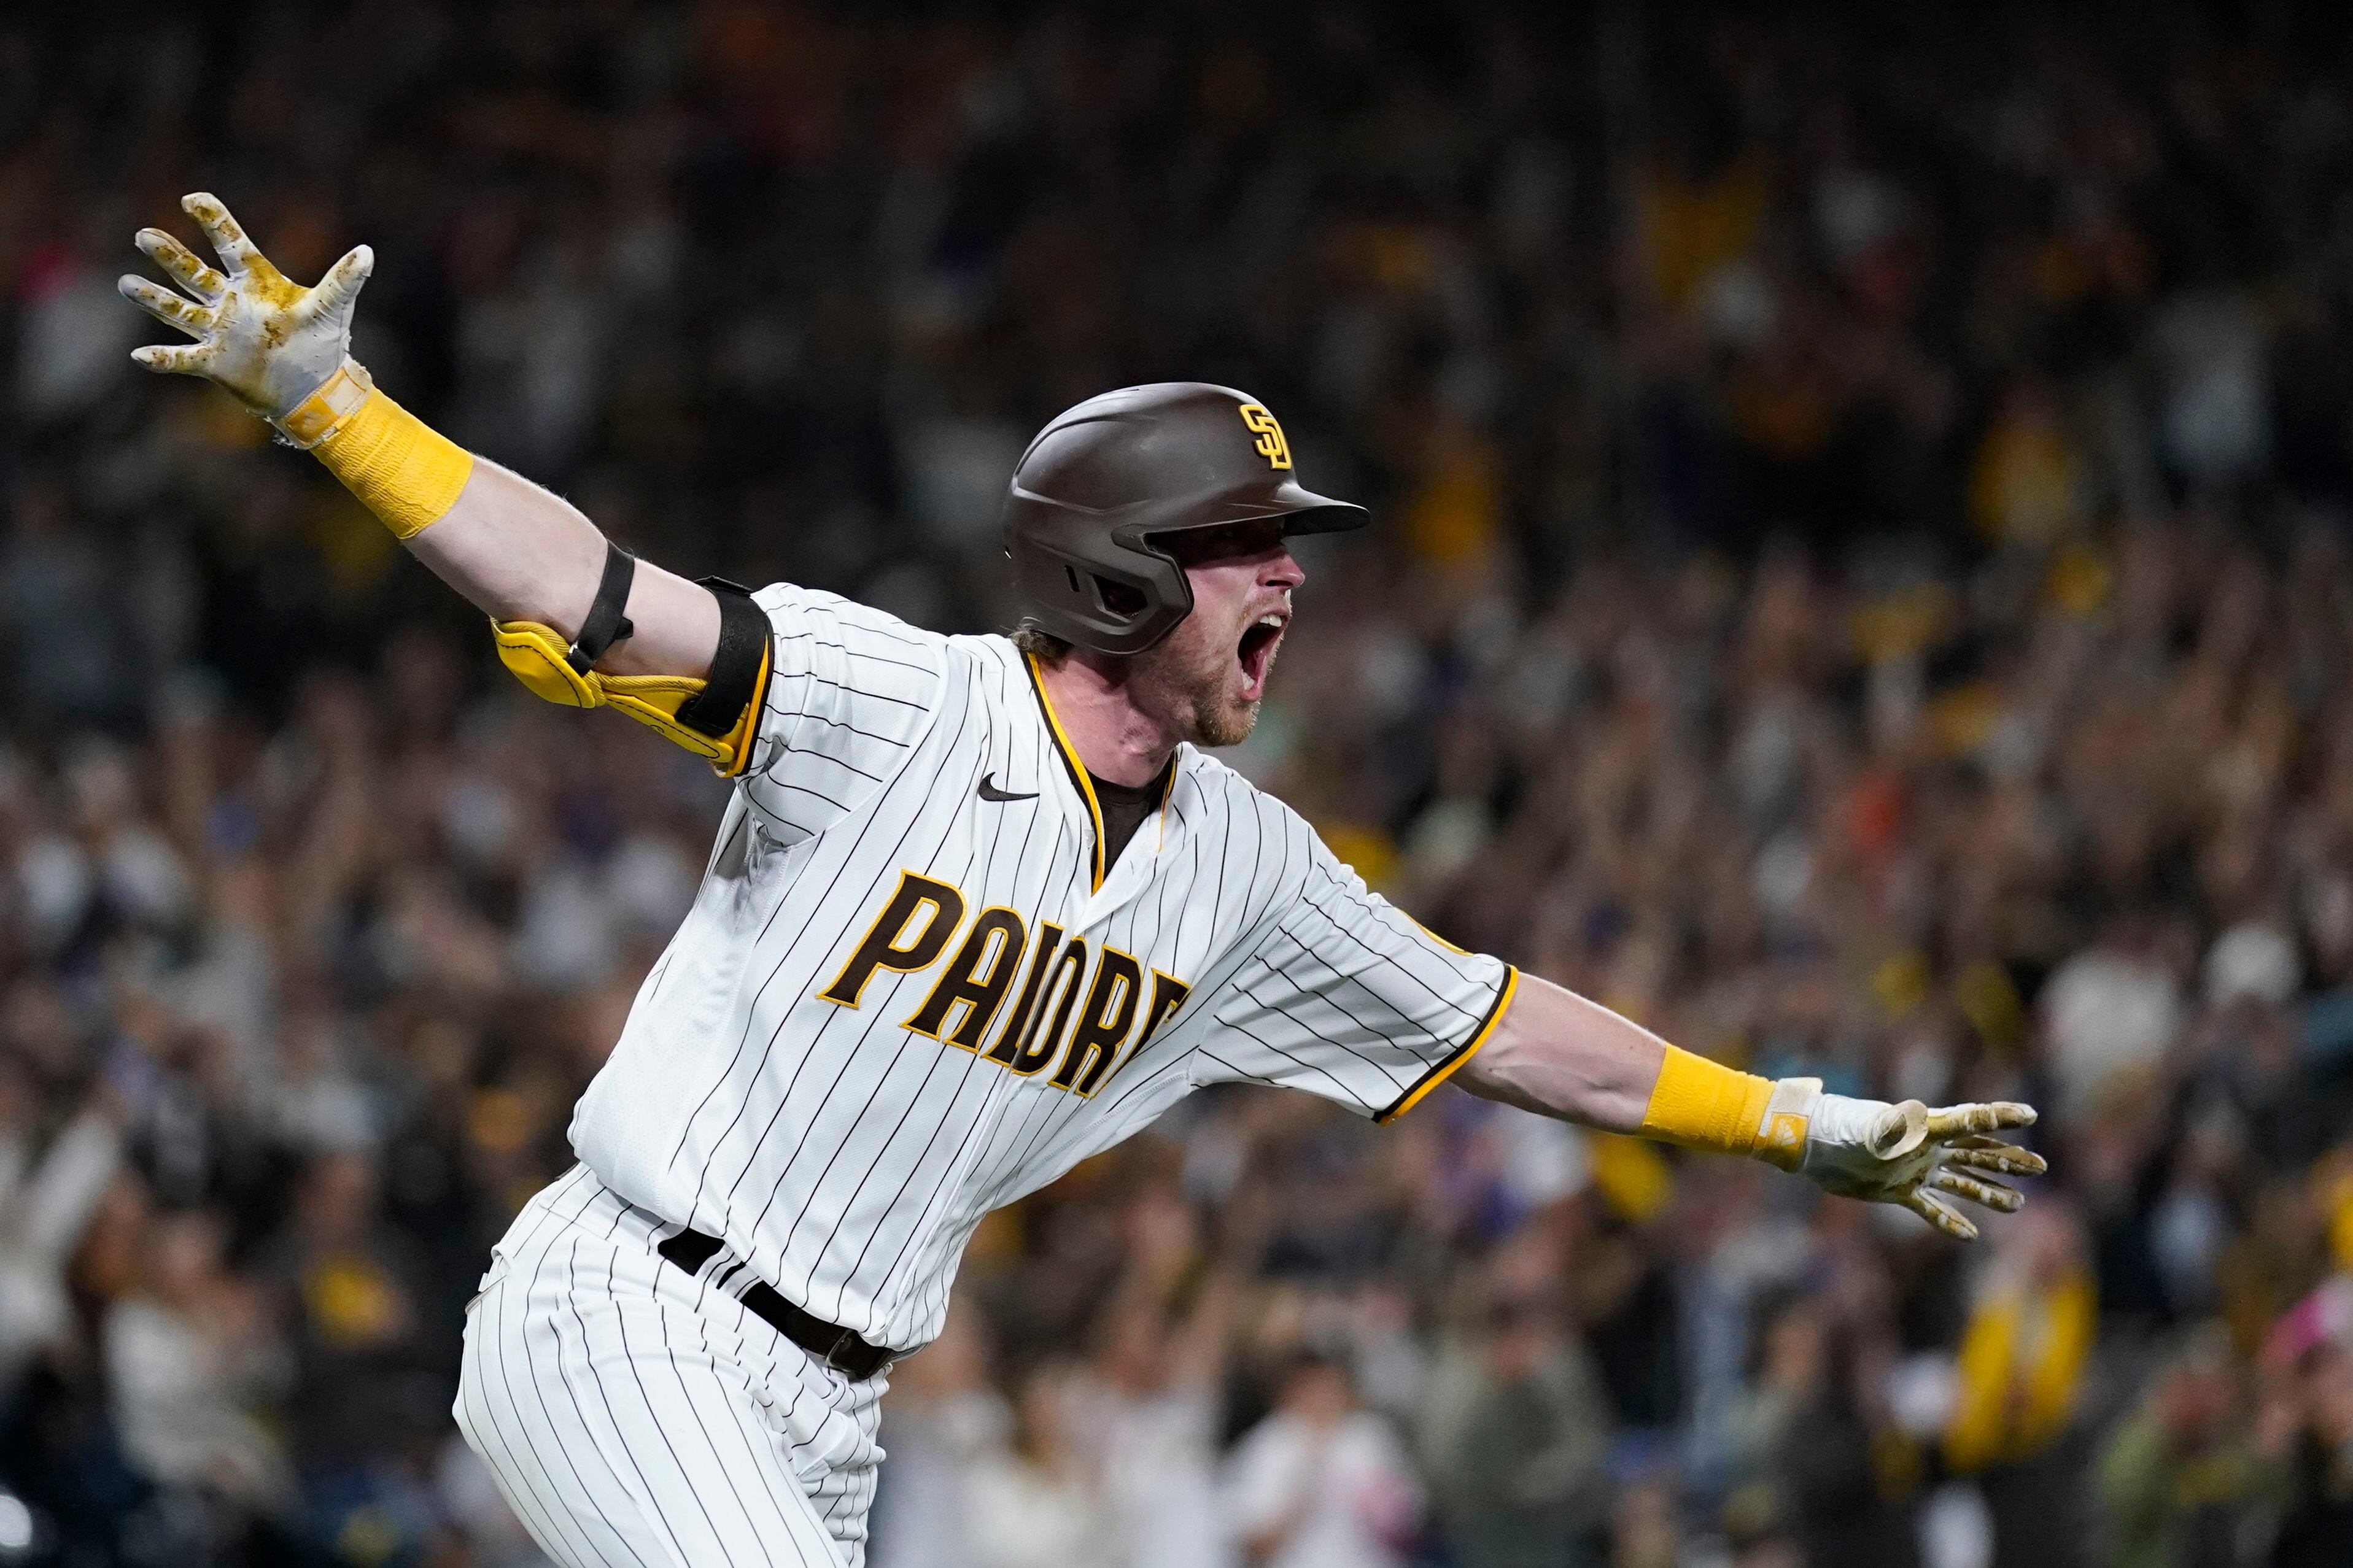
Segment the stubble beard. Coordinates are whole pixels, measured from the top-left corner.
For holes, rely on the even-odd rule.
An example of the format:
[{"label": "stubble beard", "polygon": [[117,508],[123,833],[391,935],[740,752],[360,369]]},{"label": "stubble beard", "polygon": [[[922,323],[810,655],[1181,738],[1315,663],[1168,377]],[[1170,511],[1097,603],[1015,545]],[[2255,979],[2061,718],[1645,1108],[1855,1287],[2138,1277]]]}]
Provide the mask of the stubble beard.
[{"label": "stubble beard", "polygon": [[[1261,702],[1239,700],[1230,695],[1238,635],[1217,640],[1207,635],[1196,617],[1188,617],[1161,644],[1137,658],[1134,678],[1141,699],[1166,716],[1182,738],[1206,750],[1238,745],[1253,732]],[[1271,681],[1273,658],[1270,656],[1265,677]]]}]

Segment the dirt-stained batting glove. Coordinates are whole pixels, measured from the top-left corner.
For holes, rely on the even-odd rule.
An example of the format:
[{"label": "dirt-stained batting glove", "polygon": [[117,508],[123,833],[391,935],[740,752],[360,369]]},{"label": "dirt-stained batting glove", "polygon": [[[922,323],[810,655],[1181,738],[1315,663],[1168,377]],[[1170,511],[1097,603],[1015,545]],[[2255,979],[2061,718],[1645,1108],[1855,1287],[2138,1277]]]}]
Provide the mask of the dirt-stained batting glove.
[{"label": "dirt-stained batting glove", "polygon": [[353,395],[364,395],[365,374],[347,358],[355,298],[373,268],[370,247],[357,246],[336,263],[314,289],[289,280],[258,250],[218,198],[201,192],[183,198],[183,209],[196,221],[220,258],[219,269],[207,266],[176,238],[156,228],[142,229],[134,239],[141,250],[186,292],[174,292],[134,275],[121,277],[118,289],[133,303],[196,340],[188,345],[141,347],[132,356],[149,371],[199,376],[223,387],[252,412],[275,423],[299,445],[310,445],[318,432],[289,427],[284,421],[343,370]]},{"label": "dirt-stained batting glove", "polygon": [[1803,1153],[1789,1166],[1832,1194],[1868,1201],[1900,1204],[1958,1240],[1976,1239],[1977,1226],[1950,1200],[1961,1199],[2003,1214],[2016,1212],[2024,1203],[2021,1193],[1995,1177],[2041,1175],[2048,1167],[2040,1155],[1992,1135],[2031,1126],[2037,1118],[2032,1107],[2014,1102],[1968,1103],[1932,1110],[1915,1100],[1895,1104],[1824,1093],[1818,1079],[1787,1079],[1777,1081],[1767,1123],[1779,1116],[1802,1118]]}]

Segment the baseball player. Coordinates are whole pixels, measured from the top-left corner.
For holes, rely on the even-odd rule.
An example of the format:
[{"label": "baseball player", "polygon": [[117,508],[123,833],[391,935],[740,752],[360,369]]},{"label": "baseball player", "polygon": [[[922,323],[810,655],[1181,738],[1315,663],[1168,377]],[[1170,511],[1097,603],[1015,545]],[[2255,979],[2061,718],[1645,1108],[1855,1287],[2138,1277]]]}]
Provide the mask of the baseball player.
[{"label": "baseball player", "polygon": [[469,1306],[457,1420],[544,1551],[573,1567],[860,1563],[878,1465],[877,1407],[888,1368],[939,1332],[960,1252],[982,1217],[1122,1140],[1203,1085],[1243,1081],[1304,1089],[1381,1122],[1404,1115],[1449,1076],[1476,1094],[1592,1126],[1769,1161],[1846,1195],[1903,1205],[1957,1238],[1976,1234],[1954,1198],[2008,1212],[2021,1201],[1998,1176],[2040,1173],[2040,1159],[1991,1135],[2033,1121],[2025,1105],[1895,1106],[1730,1071],[1500,959],[1457,950],[1374,895],[1298,816],[1206,754],[1249,734],[1303,581],[1293,536],[1362,526],[1363,510],[1303,489],[1276,416],[1243,393],[1194,383],[1131,387],[1089,400],[1048,424],[1014,472],[1004,537],[1025,619],[1014,636],[941,637],[825,592],[687,580],[630,556],[564,500],[445,440],[393,401],[348,354],[350,323],[372,254],[356,247],[309,289],[280,276],[210,195],[183,203],[219,256],[216,268],[154,228],[136,243],[184,291],[125,277],[121,291],[195,342],[135,351],[146,368],[211,379],[325,465],[431,569],[488,615],[499,657],[536,695],[581,708],[613,707],[700,755],[734,784],[702,886],[570,1125],[577,1165],[523,1207]]}]

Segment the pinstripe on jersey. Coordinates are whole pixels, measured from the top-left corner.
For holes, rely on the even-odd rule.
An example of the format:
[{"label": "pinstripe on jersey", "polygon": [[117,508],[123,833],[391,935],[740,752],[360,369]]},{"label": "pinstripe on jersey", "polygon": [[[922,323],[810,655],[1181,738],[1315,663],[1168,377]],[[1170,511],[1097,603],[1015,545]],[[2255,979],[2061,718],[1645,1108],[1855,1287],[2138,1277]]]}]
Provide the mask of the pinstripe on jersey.
[{"label": "pinstripe on jersey", "polygon": [[1294,813],[1190,746],[1181,748],[1165,806],[1105,868],[1094,798],[1031,668],[1006,638],[938,637],[832,595],[776,584],[756,595],[775,625],[773,668],[754,755],[731,802],[694,908],[642,987],[612,1058],[581,1100],[571,1131],[575,1151],[608,1186],[665,1219],[713,1234],[791,1300],[876,1342],[909,1350],[937,1334],[957,1258],[981,1217],[1145,1125],[1196,1087],[1223,1080],[1304,1088],[1372,1117],[1399,1114],[1482,1041],[1515,978],[1501,961],[1452,950],[1366,889]]},{"label": "pinstripe on jersey", "polygon": [[527,1204],[496,1247],[479,1295],[466,1310],[465,1356],[453,1415],[521,1520],[549,1556],[568,1568],[667,1568],[688,1563],[726,1568],[860,1568],[881,1453],[876,1432],[885,1381],[842,1379],[747,1310],[728,1286],[732,1258],[723,1250],[691,1276],[664,1261],[655,1248],[675,1230],[575,1168]]}]

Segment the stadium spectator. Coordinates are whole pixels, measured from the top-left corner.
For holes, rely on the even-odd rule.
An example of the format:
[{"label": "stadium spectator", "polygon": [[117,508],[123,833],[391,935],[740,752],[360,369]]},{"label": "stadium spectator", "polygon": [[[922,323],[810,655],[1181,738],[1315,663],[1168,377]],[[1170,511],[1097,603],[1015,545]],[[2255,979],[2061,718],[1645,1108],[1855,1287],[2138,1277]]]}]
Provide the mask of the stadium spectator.
[{"label": "stadium spectator", "polygon": [[2169,1353],[2141,1402],[2111,1433],[2096,1463],[2098,1521],[2096,1562],[2120,1568],[2202,1568],[2242,1561],[2249,1509],[2263,1479],[2247,1427],[2240,1371],[2225,1330],[2207,1323],[2194,1328]]},{"label": "stadium spectator", "polygon": [[266,1517],[284,1516],[296,1501],[294,1477],[285,1451],[256,1414],[273,1404],[287,1373],[283,1347],[270,1331],[258,1292],[223,1269],[221,1228],[207,1214],[187,1213],[153,1218],[142,1245],[147,1276],[141,1289],[114,1301],[103,1329],[106,1363],[123,1443],[131,1460],[155,1481],[213,1489],[235,1506]]},{"label": "stadium spectator", "polygon": [[1232,1331],[1235,1283],[1198,1250],[1196,1216],[1178,1193],[1164,1188],[1143,1193],[1129,1210],[1126,1273],[1097,1313],[1097,1351],[1075,1391],[1075,1419],[1083,1447],[1098,1463],[1116,1521],[1115,1557],[1132,1568],[1224,1568],[1233,1558],[1220,1524],[1217,1484],[1221,1394]]},{"label": "stadium spectator", "polygon": [[1428,1378],[1417,1441],[1440,1534],[1461,1568],[1546,1568],[1598,1563],[1607,1510],[1605,1463],[1614,1420],[1588,1352],[1563,1330],[1552,1293],[1524,1295],[1500,1280],[1475,1334],[1457,1336],[1440,1354]]},{"label": "stadium spectator", "polygon": [[1422,1507],[1420,1490],[1398,1439],[1382,1418],[1359,1406],[1349,1373],[1339,1362],[1313,1350],[1299,1352],[1279,1377],[1273,1410],[1240,1438],[1228,1465],[1226,1518],[1242,1561],[1255,1568],[1340,1568],[1344,1564],[1385,1568],[1404,1563]]},{"label": "stadium spectator", "polygon": [[1074,1364],[1055,1361],[1030,1371],[1017,1393],[1010,1439],[999,1449],[979,1453],[963,1482],[965,1531],[962,1550],[967,1560],[986,1568],[1103,1568],[1120,1562],[1118,1519],[1102,1477],[1099,1456],[1085,1449],[1073,1427],[1077,1373]]}]

